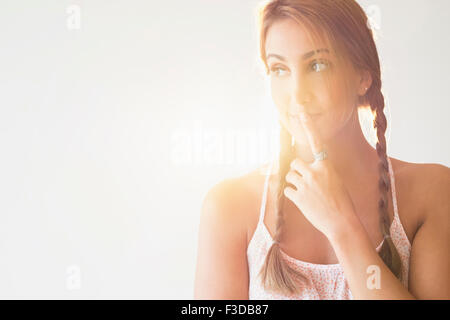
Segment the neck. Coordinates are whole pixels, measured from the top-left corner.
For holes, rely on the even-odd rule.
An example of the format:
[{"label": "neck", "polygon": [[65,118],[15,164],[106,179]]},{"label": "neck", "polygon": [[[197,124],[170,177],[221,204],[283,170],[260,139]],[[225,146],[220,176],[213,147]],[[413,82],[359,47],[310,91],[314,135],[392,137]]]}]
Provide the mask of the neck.
[{"label": "neck", "polygon": [[[355,112],[345,127],[334,136],[327,141],[325,148],[328,154],[328,158],[324,161],[331,161],[341,178],[349,185],[358,184],[363,179],[367,179],[369,175],[377,175],[378,156],[376,151],[366,140],[360,126],[357,112]],[[313,161],[313,156],[309,145],[305,145],[295,144],[294,148],[296,156],[307,162]]]}]

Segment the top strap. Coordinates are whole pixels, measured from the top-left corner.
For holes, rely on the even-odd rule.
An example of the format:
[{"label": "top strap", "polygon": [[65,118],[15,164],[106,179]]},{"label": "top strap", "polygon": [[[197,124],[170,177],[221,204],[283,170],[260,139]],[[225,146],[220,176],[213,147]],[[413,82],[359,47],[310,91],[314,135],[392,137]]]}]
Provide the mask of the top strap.
[{"label": "top strap", "polygon": [[388,156],[387,158],[389,166],[389,171],[391,186],[391,190],[394,212],[394,218],[399,219],[398,215],[398,211],[396,195],[395,182],[394,171],[391,162],[391,161]]},{"label": "top strap", "polygon": [[267,196],[268,190],[269,180],[272,170],[274,162],[272,160],[267,171],[264,186],[262,200],[260,209],[259,222],[262,222],[264,218],[266,205],[267,200]]}]

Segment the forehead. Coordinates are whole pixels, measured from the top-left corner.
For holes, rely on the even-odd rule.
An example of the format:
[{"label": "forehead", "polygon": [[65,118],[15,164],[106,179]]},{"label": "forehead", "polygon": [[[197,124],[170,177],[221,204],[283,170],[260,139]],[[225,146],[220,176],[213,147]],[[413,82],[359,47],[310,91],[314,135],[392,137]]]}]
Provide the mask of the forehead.
[{"label": "forehead", "polygon": [[298,58],[305,53],[319,48],[328,47],[322,40],[318,39],[316,44],[312,43],[307,30],[302,26],[292,19],[287,18],[274,22],[269,28],[266,37],[265,48],[266,54],[273,53],[294,59]]}]

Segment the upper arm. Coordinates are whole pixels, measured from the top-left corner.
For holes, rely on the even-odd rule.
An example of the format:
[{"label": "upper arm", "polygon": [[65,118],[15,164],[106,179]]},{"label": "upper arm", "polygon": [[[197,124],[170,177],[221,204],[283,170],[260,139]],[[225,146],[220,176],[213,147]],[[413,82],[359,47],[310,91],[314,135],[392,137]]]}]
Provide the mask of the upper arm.
[{"label": "upper arm", "polygon": [[439,165],[434,168],[431,174],[430,194],[427,198],[427,207],[426,218],[416,233],[412,244],[410,262],[409,291],[418,299],[450,299],[450,250],[449,250],[450,238],[450,169],[444,166]]},{"label": "upper arm", "polygon": [[199,229],[197,259],[195,279],[194,299],[248,299],[248,284],[249,278],[246,251],[247,241],[246,227],[242,218],[238,213],[237,208],[233,208],[232,200],[237,201],[232,193],[236,193],[230,181],[226,180],[213,187],[207,194],[203,201]]}]

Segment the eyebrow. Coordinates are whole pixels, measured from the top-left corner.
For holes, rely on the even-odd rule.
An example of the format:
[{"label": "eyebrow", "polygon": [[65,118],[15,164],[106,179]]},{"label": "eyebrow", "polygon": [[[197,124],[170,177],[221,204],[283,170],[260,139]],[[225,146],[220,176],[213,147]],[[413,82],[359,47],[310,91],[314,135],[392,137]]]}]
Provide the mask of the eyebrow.
[{"label": "eyebrow", "polygon": [[[314,50],[304,54],[301,56],[302,60],[305,60],[315,55],[316,53],[325,52],[329,53],[329,50],[325,48],[323,48],[316,50],[314,52]],[[274,57],[282,61],[286,61],[286,58],[282,56],[275,54],[268,54],[266,58],[267,60],[271,57]]]}]

